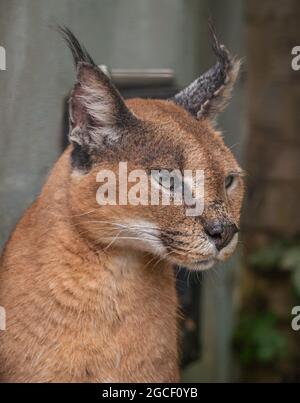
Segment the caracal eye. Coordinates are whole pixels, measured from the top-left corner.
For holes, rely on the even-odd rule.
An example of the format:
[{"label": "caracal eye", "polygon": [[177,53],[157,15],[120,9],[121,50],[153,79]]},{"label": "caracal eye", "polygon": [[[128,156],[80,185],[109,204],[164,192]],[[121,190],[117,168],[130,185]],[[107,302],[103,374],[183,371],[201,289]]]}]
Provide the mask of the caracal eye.
[{"label": "caracal eye", "polygon": [[232,187],[236,179],[234,175],[231,174],[229,175],[225,178],[225,182],[224,182],[226,190],[227,190]]},{"label": "caracal eye", "polygon": [[153,178],[159,185],[160,186],[172,192],[174,191],[174,177],[173,179],[170,175],[170,171],[168,170],[163,169],[161,170],[153,170],[151,174]]}]

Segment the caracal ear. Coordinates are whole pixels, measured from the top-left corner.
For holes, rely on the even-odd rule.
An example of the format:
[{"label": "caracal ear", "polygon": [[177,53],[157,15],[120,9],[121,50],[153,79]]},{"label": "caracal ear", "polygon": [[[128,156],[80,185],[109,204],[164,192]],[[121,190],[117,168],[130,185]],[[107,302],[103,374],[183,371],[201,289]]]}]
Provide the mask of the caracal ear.
[{"label": "caracal ear", "polygon": [[98,150],[107,145],[118,141],[124,133],[124,130],[128,125],[133,123],[136,119],[126,106],[122,97],[109,78],[95,63],[87,51],[79,42],[72,32],[67,28],[60,27],[59,30],[66,41],[72,53],[74,61],[76,67],[77,81],[71,94],[69,102],[69,111],[70,125],[69,138],[71,143],[84,149],[88,154]]},{"label": "caracal ear", "polygon": [[224,45],[220,44],[214,28],[210,23],[210,29],[213,41],[213,50],[217,57],[217,63],[213,67],[176,95],[172,100],[177,104],[183,107],[193,115],[199,119],[208,118],[214,121],[219,113],[223,111],[229,101],[233,87],[237,79],[241,62],[231,56],[229,52]]}]

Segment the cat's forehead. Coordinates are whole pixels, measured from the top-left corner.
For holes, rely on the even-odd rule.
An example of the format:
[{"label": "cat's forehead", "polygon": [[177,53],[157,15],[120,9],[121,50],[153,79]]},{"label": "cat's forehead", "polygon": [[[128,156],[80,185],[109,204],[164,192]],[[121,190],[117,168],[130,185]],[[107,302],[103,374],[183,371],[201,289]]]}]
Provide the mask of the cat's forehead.
[{"label": "cat's forehead", "polygon": [[168,100],[144,99],[134,98],[136,99],[131,99],[126,102],[127,105],[130,109],[139,119],[156,123],[165,126],[169,124],[171,126],[176,124],[183,126],[183,127],[187,125],[190,129],[195,128],[195,118],[189,113],[182,108],[177,105],[173,102]]},{"label": "cat's forehead", "polygon": [[[172,102],[168,101],[156,100],[133,99],[126,102],[128,106],[131,110],[140,120],[144,121],[148,128],[147,132],[148,134],[147,144],[151,149],[147,155],[152,154],[158,156],[174,155],[178,161],[180,160],[182,166],[188,164],[192,167],[200,162],[204,165],[210,161],[219,158],[218,164],[234,163],[235,161],[230,152],[224,144],[223,140],[219,132],[215,131],[209,121],[205,120],[198,120],[183,109]],[[158,149],[155,151],[151,146],[152,141],[151,136],[154,141],[153,147]],[[222,157],[220,161],[220,154]]]},{"label": "cat's forehead", "polygon": [[153,124],[153,131],[162,136],[170,136],[170,140],[176,143],[183,141],[185,146],[189,143],[196,146],[199,144],[203,146],[205,142],[212,142],[222,145],[222,140],[216,134],[209,121],[205,119],[199,120],[173,102],[166,100],[132,99],[126,102],[130,109],[138,118],[146,123],[149,122]]}]

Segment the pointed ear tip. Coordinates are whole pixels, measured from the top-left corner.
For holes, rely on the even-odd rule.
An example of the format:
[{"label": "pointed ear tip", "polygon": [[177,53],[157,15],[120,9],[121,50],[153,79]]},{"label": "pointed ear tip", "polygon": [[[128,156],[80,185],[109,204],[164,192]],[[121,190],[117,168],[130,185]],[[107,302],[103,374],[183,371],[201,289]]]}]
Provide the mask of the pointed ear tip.
[{"label": "pointed ear tip", "polygon": [[212,45],[212,47],[217,57],[225,57],[230,60],[231,58],[231,60],[235,59],[232,55],[230,51],[225,44],[221,41],[219,36],[217,32],[217,30],[212,18],[210,17],[208,21],[208,27]]},{"label": "pointed ear tip", "polygon": [[76,66],[76,74],[78,81],[81,81],[82,79],[90,77],[95,76],[99,77],[99,74],[101,74],[98,67],[91,64],[87,62],[83,61],[79,61]]},{"label": "pointed ear tip", "polygon": [[82,70],[86,70],[84,69],[90,70],[94,69],[94,66],[87,62],[83,61],[79,61],[76,66],[76,68],[78,72]]},{"label": "pointed ear tip", "polygon": [[218,59],[225,60],[232,63],[232,65],[236,65],[236,69],[241,64],[239,63],[237,58],[233,57],[227,46],[220,41],[217,34],[215,26],[211,20],[209,22],[209,28],[211,36],[212,46],[214,52]]}]

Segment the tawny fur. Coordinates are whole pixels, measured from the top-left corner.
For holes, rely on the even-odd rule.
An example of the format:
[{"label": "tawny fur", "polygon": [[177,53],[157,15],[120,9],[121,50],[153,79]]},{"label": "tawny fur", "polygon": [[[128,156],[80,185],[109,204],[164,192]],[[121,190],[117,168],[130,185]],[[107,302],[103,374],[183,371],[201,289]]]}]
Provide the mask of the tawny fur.
[{"label": "tawny fur", "polygon": [[39,198],[26,213],[18,225],[7,246],[1,263],[0,300],[7,312],[7,331],[0,333],[0,381],[27,382],[137,382],[178,381],[177,323],[176,314],[177,301],[172,270],[169,264],[163,263],[146,267],[152,256],[138,252],[116,251],[107,253],[90,246],[73,225],[68,202],[68,179],[70,171],[68,150],[57,163]]},{"label": "tawny fur", "polygon": [[[1,261],[0,282],[0,305],[6,308],[7,316],[7,330],[0,332],[0,378],[2,382],[172,382],[179,381],[178,326],[177,320],[178,306],[171,260],[158,258],[155,254],[129,244],[117,243],[108,248],[101,245],[101,237],[105,238],[105,234],[112,236],[112,229],[93,227],[92,220],[103,221],[118,217],[136,219],[141,216],[151,220],[162,229],[171,229],[191,234],[190,243],[196,242],[203,229],[193,217],[185,217],[181,207],[169,207],[162,212],[158,208],[140,207],[99,208],[95,200],[96,180],[96,168],[87,175],[77,175],[72,172],[70,161],[70,147],[56,164],[39,197],[19,222],[6,247]],[[142,117],[153,130],[152,139],[148,145],[133,138],[130,148],[141,164],[153,164],[153,160],[158,163],[162,160],[168,164],[184,163],[191,168],[205,168],[208,173],[206,195],[207,215],[227,214],[238,222],[242,193],[242,184],[230,203],[225,200],[222,182],[225,172],[239,168],[230,152],[224,145],[221,137],[204,122],[200,123],[172,102],[135,100],[127,103],[136,115]],[[197,252],[175,255],[174,262],[185,264]],[[223,198],[224,202],[214,212],[212,203]],[[179,149],[184,153],[184,162],[178,157]],[[152,121],[161,122],[153,127]],[[113,168],[113,162],[105,162]],[[100,245],[96,240],[97,235],[100,239]],[[89,213],[93,218],[88,221]],[[153,156],[147,158],[147,152]]]}]

